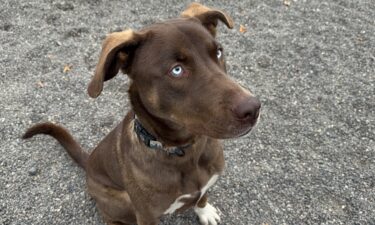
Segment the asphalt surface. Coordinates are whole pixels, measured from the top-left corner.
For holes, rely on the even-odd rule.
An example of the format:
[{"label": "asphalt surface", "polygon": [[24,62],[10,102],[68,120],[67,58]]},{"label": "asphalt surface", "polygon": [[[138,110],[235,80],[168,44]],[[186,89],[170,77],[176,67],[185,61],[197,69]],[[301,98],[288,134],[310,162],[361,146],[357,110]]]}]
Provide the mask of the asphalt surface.
[{"label": "asphalt surface", "polygon": [[[227,1],[206,1],[205,4],[228,12],[235,19],[235,29],[229,30],[221,24],[218,37],[225,49],[229,73],[259,96],[263,104],[260,124],[250,136],[225,141],[226,172],[210,190],[211,202],[219,209],[223,224],[235,225],[324,224],[375,224],[375,34],[375,2],[371,0],[345,1],[300,0],[285,2],[281,0]],[[107,33],[128,28],[138,29],[153,22],[175,17],[188,5],[189,1],[152,1],[86,0],[78,1],[0,0],[0,224],[103,224],[94,203],[86,191],[84,174],[52,138],[41,136],[26,142],[19,138],[28,126],[41,121],[52,121],[65,125],[86,149],[92,149],[121,119],[129,108],[127,97],[128,80],[124,74],[106,83],[103,94],[97,99],[90,99],[85,91],[98,58],[101,42]],[[199,224],[194,213],[190,212],[164,218],[162,224],[166,225]],[[240,32],[240,24],[247,28],[247,33]]]}]

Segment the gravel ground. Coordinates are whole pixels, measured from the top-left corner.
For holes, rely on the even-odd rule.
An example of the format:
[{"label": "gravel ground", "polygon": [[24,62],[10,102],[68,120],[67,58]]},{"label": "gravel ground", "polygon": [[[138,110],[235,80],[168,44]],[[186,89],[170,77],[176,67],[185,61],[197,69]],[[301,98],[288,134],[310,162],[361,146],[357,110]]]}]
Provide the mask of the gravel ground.
[{"label": "gravel ground", "polygon": [[[230,74],[257,94],[263,103],[262,119],[256,130],[248,137],[224,141],[227,166],[225,174],[210,191],[211,200],[220,211],[223,224],[237,225],[322,224],[375,224],[375,61],[375,2],[371,0],[346,1],[342,0],[323,1],[319,0],[269,0],[225,1],[227,0],[201,2],[228,12],[235,19],[235,29],[229,30],[221,25],[219,39],[225,46]],[[85,91],[98,57],[101,42],[107,33],[128,28],[136,29],[153,22],[175,17],[188,5],[188,1],[83,0],[79,1],[26,0],[0,0],[0,107],[0,224],[103,224],[94,203],[86,192],[84,174],[52,138],[39,136],[29,141],[22,141],[19,137],[29,125],[42,121],[55,121],[67,127],[86,149],[92,149],[121,119],[129,108],[126,92],[128,85],[127,76],[119,76],[106,84],[103,94],[97,99],[90,99]],[[162,224],[167,225],[198,224],[196,217],[190,212],[164,218]],[[245,33],[239,32],[241,24],[248,29]]]}]

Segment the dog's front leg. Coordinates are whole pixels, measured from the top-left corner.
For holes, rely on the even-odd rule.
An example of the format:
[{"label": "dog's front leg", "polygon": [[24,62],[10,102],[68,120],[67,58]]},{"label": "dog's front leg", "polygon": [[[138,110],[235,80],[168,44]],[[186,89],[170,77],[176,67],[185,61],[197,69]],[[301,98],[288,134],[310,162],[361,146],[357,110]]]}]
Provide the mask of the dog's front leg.
[{"label": "dog's front leg", "polygon": [[157,225],[159,224],[159,220],[157,219],[152,219],[144,217],[141,215],[137,214],[136,219],[137,217],[137,225]]},{"label": "dog's front leg", "polygon": [[116,223],[107,223],[107,225],[131,225],[129,224],[118,222],[114,222]]},{"label": "dog's front leg", "polygon": [[140,220],[141,221],[137,221],[137,225],[158,225],[159,221],[155,220],[157,221],[150,221],[152,222],[148,221],[144,221]]},{"label": "dog's front leg", "polygon": [[207,202],[207,196],[205,193],[200,199],[194,208],[195,213],[198,215],[201,225],[217,225],[219,221],[220,223],[220,218],[218,214],[217,209],[211,205]]}]

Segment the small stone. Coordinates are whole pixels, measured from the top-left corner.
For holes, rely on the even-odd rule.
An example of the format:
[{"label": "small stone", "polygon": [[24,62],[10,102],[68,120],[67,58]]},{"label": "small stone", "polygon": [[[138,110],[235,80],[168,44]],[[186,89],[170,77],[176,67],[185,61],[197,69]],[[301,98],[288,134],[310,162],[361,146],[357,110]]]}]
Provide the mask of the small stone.
[{"label": "small stone", "polygon": [[12,28],[12,24],[8,23],[7,23],[3,25],[0,25],[0,30],[7,31],[8,31]]},{"label": "small stone", "polygon": [[67,189],[69,192],[69,193],[73,193],[75,190],[74,186],[73,185],[69,185]]},{"label": "small stone", "polygon": [[31,176],[33,176],[37,175],[38,171],[36,167],[32,167],[28,170],[28,174]]},{"label": "small stone", "polygon": [[263,68],[266,68],[270,66],[271,64],[271,59],[267,56],[263,55],[259,57],[256,61],[259,66]]},{"label": "small stone", "polygon": [[89,29],[86,27],[76,27],[72,28],[65,33],[65,38],[74,37],[80,37],[86,33],[89,33]]},{"label": "small stone", "polygon": [[66,11],[70,11],[74,9],[74,6],[71,4],[66,2],[63,2],[56,4],[56,7],[61,10]]},{"label": "small stone", "polygon": [[45,20],[46,20],[47,24],[52,25],[54,26],[59,25],[59,20],[61,16],[60,14],[54,13],[54,14],[47,16]]}]

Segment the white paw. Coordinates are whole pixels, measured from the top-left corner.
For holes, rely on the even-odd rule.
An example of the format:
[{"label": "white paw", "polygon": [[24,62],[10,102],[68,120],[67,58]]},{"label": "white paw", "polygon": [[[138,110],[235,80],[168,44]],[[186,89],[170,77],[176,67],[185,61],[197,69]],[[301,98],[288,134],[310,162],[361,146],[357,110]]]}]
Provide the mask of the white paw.
[{"label": "white paw", "polygon": [[207,203],[205,207],[204,208],[194,207],[194,210],[197,215],[198,215],[201,225],[217,225],[219,221],[220,223],[220,218],[218,214],[217,209],[208,203]]}]

